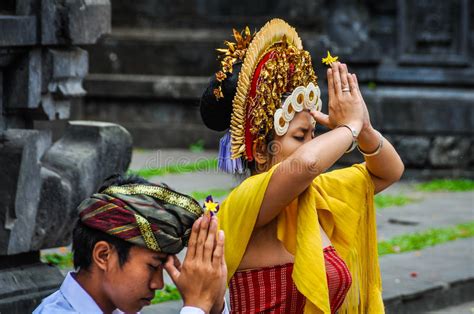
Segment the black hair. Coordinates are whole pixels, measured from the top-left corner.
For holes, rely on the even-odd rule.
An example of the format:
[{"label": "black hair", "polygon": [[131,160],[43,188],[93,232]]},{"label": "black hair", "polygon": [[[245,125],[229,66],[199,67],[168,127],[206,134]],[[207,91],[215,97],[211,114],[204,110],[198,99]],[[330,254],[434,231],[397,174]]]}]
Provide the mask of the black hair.
[{"label": "black hair", "polygon": [[117,252],[119,260],[119,265],[122,266],[127,262],[130,250],[133,244],[119,238],[110,235],[104,232],[90,228],[78,220],[78,221],[73,231],[73,241],[72,246],[74,269],[89,270],[92,263],[92,252],[97,242],[104,241],[112,245]]},{"label": "black hair", "polygon": [[[104,232],[90,228],[78,220],[73,231],[73,240],[72,245],[74,269],[89,270],[92,263],[92,252],[97,242],[101,241],[105,241],[112,245],[116,250],[118,255],[120,268],[128,261],[129,252],[133,244],[117,237],[115,237]],[[118,186],[128,184],[150,184],[149,182],[139,176],[131,175],[124,176],[122,175],[116,174],[107,178],[98,190],[100,192],[111,186]]]},{"label": "black hair", "polygon": [[229,128],[230,124],[232,109],[232,102],[237,90],[238,77],[242,66],[242,62],[238,62],[233,65],[232,73],[226,73],[226,79],[222,81],[221,88],[224,97],[217,100],[213,92],[219,85],[219,83],[214,76],[212,77],[208,86],[204,92],[200,100],[200,109],[201,117],[205,125],[209,128],[216,131],[223,131]]}]

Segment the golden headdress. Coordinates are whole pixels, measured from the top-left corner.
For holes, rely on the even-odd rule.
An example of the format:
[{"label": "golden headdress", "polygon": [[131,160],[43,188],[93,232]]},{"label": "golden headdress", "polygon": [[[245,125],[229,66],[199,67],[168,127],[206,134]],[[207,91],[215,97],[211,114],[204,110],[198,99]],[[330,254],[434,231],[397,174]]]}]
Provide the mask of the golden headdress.
[{"label": "golden headdress", "polygon": [[[233,36],[239,41],[235,44],[226,43],[230,49],[219,49],[218,51],[226,56],[223,61],[228,61],[222,63],[223,69],[216,74],[216,78],[223,78],[222,73],[232,67],[232,61],[244,60],[239,74],[236,92],[232,104],[232,111],[230,124],[231,142],[231,155],[232,159],[243,157],[248,160],[253,160],[252,147],[254,143],[263,142],[267,136],[274,128],[274,116],[276,111],[282,107],[282,95],[290,93],[299,86],[306,87],[311,83],[313,88],[317,88],[316,77],[312,66],[310,54],[303,49],[301,40],[293,27],[280,19],[273,19],[265,24],[249,41],[250,31],[246,29],[243,36]],[[281,121],[283,127],[286,121],[282,118],[276,121]],[[319,98],[319,88],[314,90]],[[229,50],[236,47],[240,49]],[[220,94],[216,91],[216,97]],[[249,43],[247,48],[245,43]]]},{"label": "golden headdress", "polygon": [[221,63],[221,68],[211,80],[200,101],[200,111],[204,124],[212,130],[221,131],[228,130],[220,142],[218,164],[220,169],[232,173],[242,173],[244,169],[244,162],[253,160],[253,150],[255,145],[266,144],[272,139],[273,131],[280,136],[285,134],[291,121],[296,113],[304,109],[321,110],[320,91],[318,87],[309,52],[303,49],[301,40],[293,27],[279,18],[268,21],[257,33],[252,34],[247,26],[241,33],[234,29],[233,34],[236,42],[225,41],[226,48],[217,49]]}]

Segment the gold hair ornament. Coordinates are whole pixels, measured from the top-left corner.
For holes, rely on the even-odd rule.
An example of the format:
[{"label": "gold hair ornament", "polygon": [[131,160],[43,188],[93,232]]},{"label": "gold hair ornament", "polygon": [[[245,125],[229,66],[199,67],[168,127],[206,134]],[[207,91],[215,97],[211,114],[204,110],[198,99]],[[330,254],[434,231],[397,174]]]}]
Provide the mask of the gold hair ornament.
[{"label": "gold hair ornament", "polygon": [[215,49],[221,54],[217,57],[221,59],[221,70],[215,74],[216,79],[219,83],[218,87],[213,90],[213,93],[217,100],[224,97],[222,91],[222,83],[227,77],[227,73],[232,73],[233,69],[233,65],[238,61],[242,61],[246,54],[247,49],[256,32],[252,35],[248,26],[240,32],[233,28],[233,35],[236,41],[236,42],[225,41],[224,43],[228,48],[221,48]]},{"label": "gold hair ornament", "polygon": [[[231,150],[232,160],[245,155],[245,130],[246,124],[250,123],[250,131],[254,139],[254,143],[264,142],[266,136],[274,127],[274,115],[277,109],[281,107],[281,98],[284,93],[290,91],[299,86],[307,86],[310,81],[316,84],[316,77],[313,70],[309,53],[303,50],[302,43],[294,28],[281,19],[273,19],[265,24],[260,31],[256,33],[246,51],[238,80],[236,93],[233,99],[233,106],[230,129],[231,133]],[[266,54],[275,50],[275,57],[268,60],[261,69],[258,86],[254,99],[249,99],[249,93],[254,73],[258,64]],[[293,68],[291,77],[289,77],[290,63]],[[247,104],[249,104],[249,112],[247,112]]]}]

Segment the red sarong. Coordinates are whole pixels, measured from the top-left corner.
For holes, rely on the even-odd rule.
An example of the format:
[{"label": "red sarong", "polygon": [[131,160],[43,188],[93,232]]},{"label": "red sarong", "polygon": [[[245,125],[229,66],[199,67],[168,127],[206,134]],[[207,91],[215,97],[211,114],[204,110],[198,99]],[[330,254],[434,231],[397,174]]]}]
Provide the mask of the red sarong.
[{"label": "red sarong", "polygon": [[[280,265],[236,272],[231,279],[229,287],[230,293],[230,297],[231,313],[243,313],[247,314],[254,313],[304,313],[305,298],[297,289],[292,279],[293,263],[288,264]],[[331,246],[324,248],[324,254],[330,301],[331,311],[334,314],[342,304],[352,281],[351,276],[344,261],[340,257],[332,246]]]}]

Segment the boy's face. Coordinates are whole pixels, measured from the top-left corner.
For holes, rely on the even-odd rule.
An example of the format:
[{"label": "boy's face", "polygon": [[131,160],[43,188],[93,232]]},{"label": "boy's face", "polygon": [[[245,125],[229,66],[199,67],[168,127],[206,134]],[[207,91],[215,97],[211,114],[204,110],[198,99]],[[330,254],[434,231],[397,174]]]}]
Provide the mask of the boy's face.
[{"label": "boy's face", "polygon": [[105,274],[103,285],[104,291],[112,303],[120,310],[126,312],[138,312],[144,306],[149,305],[155,294],[155,290],[163,288],[163,265],[166,261],[167,255],[163,253],[159,253],[139,246],[134,246],[130,249],[127,261],[120,267],[118,256],[115,250],[110,259],[110,266],[108,270]]}]

